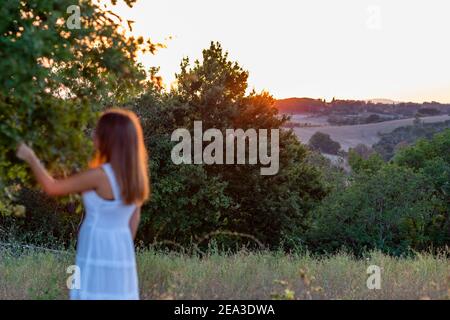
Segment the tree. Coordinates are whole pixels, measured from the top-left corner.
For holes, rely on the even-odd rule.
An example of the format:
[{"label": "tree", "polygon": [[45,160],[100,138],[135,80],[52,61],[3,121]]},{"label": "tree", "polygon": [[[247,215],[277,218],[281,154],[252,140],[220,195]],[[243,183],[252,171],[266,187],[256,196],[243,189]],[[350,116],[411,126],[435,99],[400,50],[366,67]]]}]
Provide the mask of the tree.
[{"label": "tree", "polygon": [[446,121],[437,123],[424,123],[421,125],[413,125],[397,128],[389,133],[384,133],[380,134],[381,140],[373,145],[374,150],[380,154],[387,161],[391,160],[401,147],[414,144],[418,140],[422,138],[427,139],[432,139],[436,134],[450,128],[450,120]]},{"label": "tree", "polygon": [[358,173],[366,172],[364,173],[369,174],[379,171],[385,163],[379,154],[374,152],[365,152],[368,151],[361,148],[349,149],[348,160],[349,164],[353,172]]},{"label": "tree", "polygon": [[387,164],[369,175],[365,172],[355,176],[349,187],[342,191],[331,193],[315,211],[315,217],[309,233],[308,243],[311,249],[321,252],[334,252],[343,248],[358,254],[374,249],[397,255],[409,253],[411,249],[419,251],[426,250],[432,246],[437,247],[443,245],[446,232],[442,227],[442,222],[437,217],[443,203],[441,199],[432,196],[437,191],[424,174],[416,173],[410,169],[391,164]]},{"label": "tree", "polygon": [[428,161],[438,158],[443,158],[441,159],[450,165],[450,129],[447,129],[442,132],[434,135],[431,140],[424,139],[420,139],[412,146],[408,148],[402,148],[394,157],[393,161],[399,165],[412,168],[416,170],[420,170],[426,166]]},{"label": "tree", "polygon": [[142,124],[146,145],[150,153],[151,199],[144,207],[142,211],[142,219],[137,238],[145,244],[168,241],[183,245],[188,245],[196,241],[197,237],[216,230],[224,226],[223,218],[220,213],[228,209],[230,205],[230,200],[224,193],[225,184],[216,177],[209,177],[203,166],[197,165],[175,165],[171,160],[171,150],[174,144],[171,140],[171,135],[174,130],[184,126],[184,122],[187,115],[187,107],[179,104],[179,100],[175,95],[163,92],[155,86],[150,86],[144,94],[128,106],[138,114]]},{"label": "tree", "polygon": [[353,151],[357,154],[364,159],[368,159],[371,155],[375,153],[375,151],[370,147],[364,144],[361,143],[359,144],[353,148],[350,148],[349,152],[352,151]]},{"label": "tree", "polygon": [[323,153],[331,154],[336,155],[340,149],[341,147],[339,143],[335,141],[330,138],[330,135],[318,131],[312,135],[310,139],[308,144],[312,149],[317,150]]},{"label": "tree", "polygon": [[375,123],[379,122],[383,120],[378,114],[372,114],[368,116],[364,121],[366,123]]},{"label": "tree", "polygon": [[[150,150],[153,194],[152,199],[143,210],[143,228],[139,236],[146,242],[156,240],[169,240],[184,244],[199,241],[205,235],[219,233],[215,238],[222,245],[233,248],[238,243],[255,243],[242,234],[253,236],[268,247],[275,247],[282,243],[299,244],[309,222],[309,212],[326,193],[318,172],[306,159],[308,152],[298,141],[292,131],[280,130],[280,168],[278,174],[271,176],[261,176],[260,171],[261,164],[253,165],[174,165],[170,160],[170,151],[175,143],[170,141],[171,132],[177,128],[192,129],[194,120],[203,121],[203,129],[218,128],[223,132],[228,128],[280,129],[287,118],[277,116],[277,111],[273,106],[274,100],[267,92],[246,94],[248,73],[236,63],[229,60],[219,43],[211,43],[210,47],[203,51],[203,59],[191,65],[187,58],[182,61],[181,71],[177,76],[177,89],[171,93],[149,92],[133,104],[133,109],[141,115],[147,143]],[[230,238],[227,232],[238,232],[240,236]]]},{"label": "tree", "polygon": [[450,188],[450,130],[437,134],[430,140],[420,139],[415,145],[401,148],[390,163],[385,163],[376,153],[365,159],[352,150],[348,158],[353,171],[349,179],[348,187],[334,191],[327,196],[315,212],[312,227],[309,233],[309,244],[314,250],[331,252],[343,247],[358,253],[373,249],[377,249],[394,254],[400,254],[422,250],[442,248],[450,244],[450,202],[449,198]]},{"label": "tree", "polygon": [[436,245],[450,245],[450,239],[450,151],[450,129],[447,129],[442,132],[434,135],[431,140],[422,139],[417,141],[416,145],[406,148],[402,148],[394,158],[392,162],[404,167],[410,168],[416,172],[427,177],[429,184],[433,186],[436,190],[435,194],[429,196],[433,196],[441,201],[441,206],[437,209],[434,217],[437,226],[435,230]]},{"label": "tree", "polygon": [[429,108],[423,107],[425,108],[421,108],[417,111],[417,115],[420,116],[432,116],[439,115],[441,113],[440,110],[433,108]]},{"label": "tree", "polygon": [[[0,123],[0,188],[5,188],[13,182],[27,183],[26,166],[14,158],[14,151],[18,141],[22,140],[30,144],[53,172],[59,175],[64,175],[80,168],[80,163],[85,163],[91,151],[90,139],[87,130],[93,123],[99,110],[109,105],[123,102],[140,92],[146,74],[141,65],[136,64],[136,52],[140,50],[154,52],[158,46],[141,38],[126,37],[115,14],[90,1],[80,1],[78,5],[80,16],[80,28],[69,28],[67,22],[71,17],[67,9],[75,3],[69,0],[20,1],[13,0],[2,3],[0,14]],[[4,208],[4,197],[0,201],[0,209]],[[131,6],[135,0],[126,0],[127,4]]]}]

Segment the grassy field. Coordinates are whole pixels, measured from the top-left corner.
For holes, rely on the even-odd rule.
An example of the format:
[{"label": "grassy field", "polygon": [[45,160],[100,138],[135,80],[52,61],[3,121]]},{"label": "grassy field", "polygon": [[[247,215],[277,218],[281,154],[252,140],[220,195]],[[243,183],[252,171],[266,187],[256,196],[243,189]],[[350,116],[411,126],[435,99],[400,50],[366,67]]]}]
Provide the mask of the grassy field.
[{"label": "grassy field", "polygon": [[[450,292],[450,273],[449,260],[442,255],[420,254],[413,258],[393,258],[377,252],[370,254],[364,259],[356,259],[347,254],[339,254],[328,257],[315,258],[307,254],[297,255],[289,255],[273,252],[240,252],[236,254],[223,254],[211,252],[203,257],[151,250],[139,251],[137,256],[142,299],[449,299]],[[9,250],[1,250],[0,255],[0,299],[66,299],[68,295],[66,284],[67,277],[66,268],[73,263],[74,253],[70,252],[57,253],[28,251],[14,254]],[[367,270],[368,265],[378,265],[381,269],[381,289],[368,289],[366,283],[368,277]]]},{"label": "grassy field", "polygon": [[[309,127],[293,128],[299,140],[306,144],[313,134],[318,131],[329,134],[332,139],[340,143],[343,149],[347,151],[349,147],[354,147],[360,143],[370,146],[376,143],[380,140],[378,133],[387,133],[392,131],[397,128],[413,124],[414,118],[406,119],[387,121],[383,122],[359,125],[352,125],[334,126],[326,125],[315,127]],[[448,120],[450,120],[450,116],[445,115],[424,117],[420,120],[426,123],[441,122]],[[308,122],[315,122],[312,120],[308,120]]]}]

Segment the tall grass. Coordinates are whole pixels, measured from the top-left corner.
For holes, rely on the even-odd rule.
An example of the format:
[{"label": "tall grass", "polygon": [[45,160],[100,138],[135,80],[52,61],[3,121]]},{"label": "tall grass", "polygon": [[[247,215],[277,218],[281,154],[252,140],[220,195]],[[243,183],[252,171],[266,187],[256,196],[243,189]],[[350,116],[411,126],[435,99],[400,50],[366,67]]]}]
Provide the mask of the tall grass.
[{"label": "tall grass", "polygon": [[[287,254],[280,252],[251,252],[243,250],[237,253],[222,253],[212,250],[203,256],[183,254],[160,250],[149,249],[138,251],[137,256],[141,295],[141,299],[449,299],[450,271],[448,253],[436,255],[428,254],[418,254],[414,257],[402,258],[387,256],[378,252],[367,254],[365,259],[357,259],[347,253],[342,253],[330,256],[314,257],[307,253],[297,254]],[[60,253],[31,250],[18,252],[3,248],[0,252],[0,299],[64,299],[68,297],[66,268],[74,263],[74,251],[65,251]],[[367,270],[368,265],[378,265],[381,269],[381,289],[368,289],[366,283],[368,277]]]}]

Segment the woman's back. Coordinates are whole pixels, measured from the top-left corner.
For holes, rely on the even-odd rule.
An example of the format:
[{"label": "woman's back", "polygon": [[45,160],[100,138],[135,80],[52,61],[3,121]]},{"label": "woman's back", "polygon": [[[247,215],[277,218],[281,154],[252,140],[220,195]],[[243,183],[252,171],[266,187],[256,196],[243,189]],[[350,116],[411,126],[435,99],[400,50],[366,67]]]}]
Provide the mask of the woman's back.
[{"label": "woman's back", "polygon": [[129,205],[124,204],[120,192],[120,188],[111,165],[108,163],[101,165],[108,179],[114,198],[113,200],[108,200],[103,198],[94,190],[88,191],[83,193],[83,202],[85,207],[86,215],[85,222],[89,224],[95,224],[95,227],[111,229],[111,231],[124,228],[129,229],[129,220],[131,216],[136,208],[135,204]]},{"label": "woman's back", "polygon": [[[57,196],[82,193],[86,215],[79,232],[76,260],[76,274],[72,277],[77,287],[71,288],[70,295],[72,299],[139,299],[134,246],[133,240],[136,234],[140,218],[140,208],[149,197],[148,157],[144,142],[142,128],[138,118],[133,112],[122,109],[109,109],[100,116],[94,131],[93,140],[95,150],[94,157],[89,164],[96,168],[101,165],[101,169],[86,170],[63,179],[56,179],[48,172],[30,147],[21,142],[16,155],[29,164],[37,180],[48,195]],[[77,286],[79,278],[81,287]],[[106,158],[108,163],[102,164]],[[119,185],[117,177],[121,180]],[[111,196],[113,200],[107,200]]]},{"label": "woman's back", "polygon": [[81,288],[71,290],[71,299],[139,299],[138,290],[134,246],[131,231],[129,225],[131,216],[136,209],[136,205],[127,205],[122,202],[120,188],[111,165],[109,163],[101,165],[107,176],[114,196],[114,200],[106,200],[99,196],[94,189],[83,193],[83,201],[85,208],[86,216],[80,229],[77,247],[76,265],[80,268]]}]

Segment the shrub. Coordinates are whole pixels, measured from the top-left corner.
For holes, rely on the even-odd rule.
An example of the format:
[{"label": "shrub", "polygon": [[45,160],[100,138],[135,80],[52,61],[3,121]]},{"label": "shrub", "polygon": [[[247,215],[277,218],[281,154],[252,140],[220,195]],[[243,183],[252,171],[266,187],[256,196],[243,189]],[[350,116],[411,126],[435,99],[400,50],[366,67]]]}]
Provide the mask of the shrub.
[{"label": "shrub", "polygon": [[26,213],[24,217],[8,216],[0,216],[0,224],[2,227],[0,238],[4,241],[25,243],[38,245],[46,247],[67,247],[75,242],[77,230],[82,218],[79,202],[69,202],[63,203],[54,198],[50,198],[40,191],[26,188],[22,188],[17,196],[17,202],[22,203],[26,205]]}]

